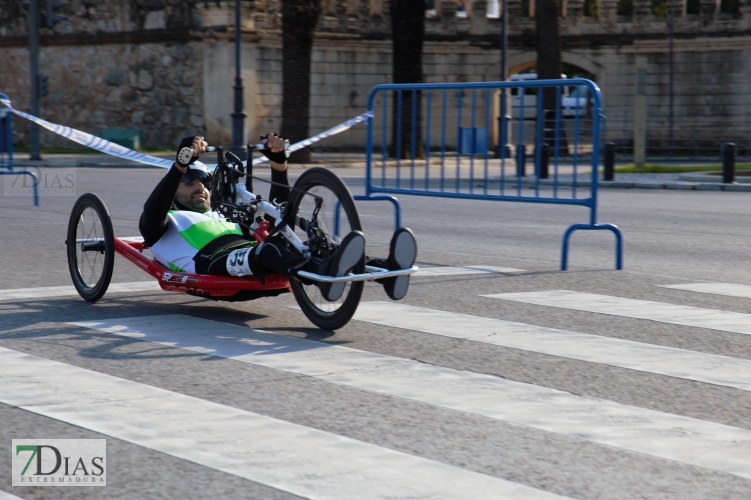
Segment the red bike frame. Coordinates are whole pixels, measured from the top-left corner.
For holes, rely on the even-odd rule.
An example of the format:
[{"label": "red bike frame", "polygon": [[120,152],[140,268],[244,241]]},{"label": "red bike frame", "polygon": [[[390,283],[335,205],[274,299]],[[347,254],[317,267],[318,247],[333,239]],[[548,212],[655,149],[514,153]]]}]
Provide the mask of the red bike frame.
[{"label": "red bike frame", "polygon": [[269,274],[264,276],[264,284],[258,277],[228,277],[185,273],[172,271],[147,256],[143,252],[144,245],[139,241],[127,242],[115,237],[114,241],[115,251],[158,280],[160,287],[166,291],[189,293],[209,298],[229,297],[241,291],[286,289],[291,291],[288,278],[278,274]]}]

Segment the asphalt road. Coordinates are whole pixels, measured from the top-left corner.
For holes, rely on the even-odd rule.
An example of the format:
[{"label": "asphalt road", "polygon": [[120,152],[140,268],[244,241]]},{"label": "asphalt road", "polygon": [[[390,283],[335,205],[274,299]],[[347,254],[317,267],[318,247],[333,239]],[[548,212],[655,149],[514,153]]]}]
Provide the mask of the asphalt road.
[{"label": "asphalt road", "polygon": [[[570,271],[559,272],[561,236],[568,225],[589,220],[585,208],[402,196],[403,222],[418,234],[419,267],[496,266],[517,271],[415,277],[398,310],[377,284],[366,284],[360,315],[337,333],[312,328],[289,295],[241,303],[221,303],[158,291],[110,293],[94,305],[74,296],[49,297],[49,287],[70,285],[63,242],[71,208],[79,194],[97,192],[107,204],[118,236],[137,236],[137,220],[144,200],[163,172],[159,170],[79,169],[76,173],[75,196],[45,196],[36,208],[29,197],[0,196],[2,274],[0,290],[39,288],[38,297],[0,300],[0,373],[0,489],[24,499],[49,498],[529,498],[551,494],[580,499],[669,498],[750,498],[751,488],[751,383],[751,324],[751,294],[726,284],[751,285],[751,201],[747,192],[600,190],[599,221],[619,225],[625,238],[625,269],[614,271],[614,237],[606,231],[576,233],[571,241]],[[102,488],[11,487],[12,438],[107,438],[107,486]],[[390,204],[359,203],[371,255],[386,252],[393,222]],[[127,407],[83,413],[90,394],[119,386]],[[118,256],[113,283],[149,282],[150,277]],[[43,370],[61,374],[55,404],[34,402],[44,383]],[[710,293],[659,286],[722,282]],[[342,171],[354,193],[362,191],[361,170]],[[22,384],[14,376],[31,363],[41,367]],[[212,456],[217,448],[239,453],[233,462]],[[559,290],[581,292],[567,302]],[[12,361],[15,352],[36,356]],[[164,408],[145,403],[162,398]]]}]

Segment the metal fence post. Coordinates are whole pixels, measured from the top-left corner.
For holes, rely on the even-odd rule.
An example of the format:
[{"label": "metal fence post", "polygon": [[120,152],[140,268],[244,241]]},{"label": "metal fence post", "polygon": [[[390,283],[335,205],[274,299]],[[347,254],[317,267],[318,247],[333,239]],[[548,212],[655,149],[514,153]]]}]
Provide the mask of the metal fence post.
[{"label": "metal fence post", "polygon": [[615,144],[612,142],[607,142],[604,146],[604,181],[610,181],[614,180],[615,149]]},{"label": "metal fence post", "polygon": [[516,163],[517,161],[517,176],[521,177],[525,176],[525,171],[526,149],[524,145],[520,144],[517,148]]},{"label": "metal fence post", "polygon": [[735,169],[736,144],[729,142],[723,144],[721,148],[721,152],[723,168],[723,183],[729,184],[734,182]]},{"label": "metal fence post", "polygon": [[540,156],[540,166],[539,175],[540,179],[547,179],[549,175],[549,152],[550,148],[547,143],[542,143],[541,147]]}]

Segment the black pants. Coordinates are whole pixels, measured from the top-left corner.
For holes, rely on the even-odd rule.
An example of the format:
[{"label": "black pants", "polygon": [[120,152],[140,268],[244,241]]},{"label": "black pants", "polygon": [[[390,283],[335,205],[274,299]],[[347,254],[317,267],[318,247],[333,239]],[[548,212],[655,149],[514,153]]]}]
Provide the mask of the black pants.
[{"label": "black pants", "polygon": [[[243,245],[222,250],[218,252],[209,259],[201,262],[196,262],[196,272],[199,274],[205,274],[219,276],[231,276],[227,269],[227,260],[231,252],[249,246],[256,246],[250,243],[247,245]],[[255,252],[254,248],[251,252]]]}]

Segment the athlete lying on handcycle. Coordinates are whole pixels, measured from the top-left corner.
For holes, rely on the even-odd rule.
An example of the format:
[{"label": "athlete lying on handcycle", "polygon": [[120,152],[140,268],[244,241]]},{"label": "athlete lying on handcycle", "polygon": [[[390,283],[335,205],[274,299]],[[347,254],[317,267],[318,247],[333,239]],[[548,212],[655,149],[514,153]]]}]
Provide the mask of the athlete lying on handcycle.
[{"label": "athlete lying on handcycle", "polygon": [[[198,159],[208,146],[201,136],[183,138],[179,147],[175,162],[145,203],[139,224],[140,231],[156,260],[174,271],[201,274],[262,277],[268,273],[278,273],[288,277],[297,277],[300,271],[327,276],[345,276],[365,258],[365,237],[361,231],[355,230],[344,236],[332,255],[322,258],[304,256],[299,250],[291,246],[281,231],[273,230],[261,244],[253,240],[245,226],[227,220],[218,212],[211,209],[212,174]],[[269,134],[260,142],[266,146],[261,152],[271,161],[272,185],[269,199],[279,203],[285,202],[290,195],[284,140],[274,134]],[[388,259],[367,259],[367,266],[390,270],[408,269],[413,266],[418,251],[413,233],[407,228],[398,228],[391,240]],[[395,300],[402,299],[408,291],[409,274],[379,279],[389,297]],[[335,301],[341,298],[346,282],[316,282],[321,294],[326,301]]]}]

